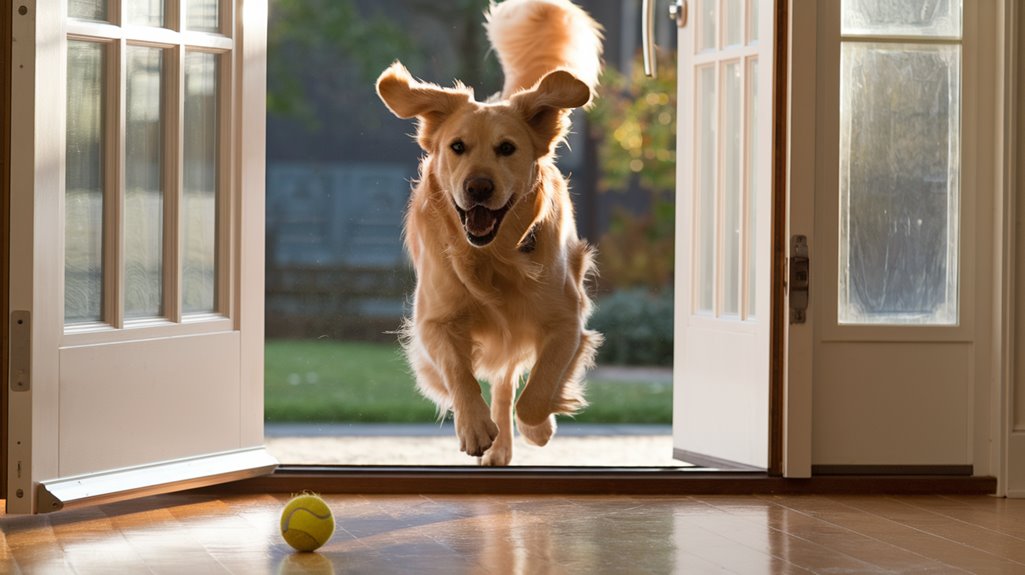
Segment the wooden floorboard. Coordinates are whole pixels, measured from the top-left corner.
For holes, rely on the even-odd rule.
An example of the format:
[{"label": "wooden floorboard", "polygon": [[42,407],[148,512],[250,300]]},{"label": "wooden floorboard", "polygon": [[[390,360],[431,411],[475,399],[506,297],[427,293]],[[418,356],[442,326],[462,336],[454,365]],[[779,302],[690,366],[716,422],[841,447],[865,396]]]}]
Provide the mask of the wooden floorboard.
[{"label": "wooden floorboard", "polygon": [[278,517],[288,493],[222,494],[191,492],[83,508],[35,517],[0,517],[0,573],[153,573],[157,574],[404,573],[642,574],[695,573],[773,574],[782,573],[1025,573],[1025,500],[1008,500],[988,496],[752,495],[622,496],[574,495],[325,495],[339,524],[332,539],[316,553],[294,553],[278,535]]}]

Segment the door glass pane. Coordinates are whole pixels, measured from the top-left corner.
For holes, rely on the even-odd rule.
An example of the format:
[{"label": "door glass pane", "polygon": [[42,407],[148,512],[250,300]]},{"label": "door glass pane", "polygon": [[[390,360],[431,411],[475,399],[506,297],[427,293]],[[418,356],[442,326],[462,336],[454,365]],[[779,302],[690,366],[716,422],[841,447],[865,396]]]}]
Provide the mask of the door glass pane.
[{"label": "door glass pane", "polygon": [[744,41],[744,8],[745,0],[725,0],[723,3],[725,11],[725,17],[724,44],[728,46],[741,45]]},{"label": "door glass pane", "polygon": [[759,254],[756,238],[758,238],[757,219],[756,215],[759,208],[759,197],[763,190],[769,190],[767,183],[760,185],[756,176],[758,161],[758,124],[759,120],[758,109],[758,60],[753,58],[748,62],[747,81],[747,181],[746,250],[746,274],[747,304],[746,319],[754,319],[757,313],[756,302],[756,273]]},{"label": "door glass pane", "polygon": [[844,43],[841,54],[840,220],[840,255],[839,322],[844,323],[956,324],[958,320],[958,258],[960,102],[960,47],[955,45],[929,45]]},{"label": "door glass pane", "polygon": [[699,5],[700,9],[699,14],[700,19],[697,36],[698,46],[698,51],[713,50],[717,48],[717,30],[718,26],[717,19],[716,0],[700,0]]},{"label": "door glass pane", "polygon": [[937,36],[956,37],[961,36],[961,2],[956,0],[847,0],[842,3],[842,33],[854,35],[879,35]]},{"label": "door glass pane", "polygon": [[134,25],[149,26],[159,27],[164,26],[164,17],[165,11],[164,4],[164,0],[128,0],[125,5],[127,23]]},{"label": "door glass pane", "polygon": [[728,62],[723,65],[722,81],[723,101],[721,145],[723,166],[721,171],[723,204],[722,295],[721,314],[729,316],[739,316],[740,296],[740,268],[742,179],[744,164],[742,141],[743,121],[742,67],[739,62]]},{"label": "door glass pane", "polygon": [[215,311],[217,279],[218,166],[219,112],[219,63],[217,55],[201,52],[187,52],[185,59],[185,89],[182,221],[182,311],[188,313]]},{"label": "door glass pane", "polygon": [[699,134],[697,139],[698,145],[696,164],[698,175],[699,210],[697,254],[698,273],[694,275],[697,282],[698,312],[713,312],[716,280],[715,267],[716,241],[716,170],[717,166],[716,101],[717,92],[716,87],[715,70],[714,66],[706,66],[696,71],[698,82],[698,94],[696,110]]},{"label": "door glass pane", "polygon": [[220,24],[218,0],[188,0],[186,8],[186,25],[187,29],[191,30],[211,32],[220,32]]},{"label": "door glass pane", "polygon": [[107,14],[107,4],[106,0],[69,0],[68,5],[68,17],[102,21],[106,21],[108,17]]},{"label": "door glass pane", "polygon": [[762,0],[748,0],[748,42],[752,44],[757,42],[759,38],[759,8]]},{"label": "door glass pane", "polygon": [[68,324],[103,320],[103,252],[104,242],[103,225],[105,169],[104,94],[106,62],[106,52],[103,45],[95,43],[68,41],[67,89],[65,233],[65,320]]},{"label": "door glass pane", "polygon": [[126,56],[126,100],[124,232],[125,286],[125,314],[126,318],[162,316],[163,311],[162,301],[163,233],[163,166],[162,159],[164,128],[162,98],[162,49],[128,46]]}]

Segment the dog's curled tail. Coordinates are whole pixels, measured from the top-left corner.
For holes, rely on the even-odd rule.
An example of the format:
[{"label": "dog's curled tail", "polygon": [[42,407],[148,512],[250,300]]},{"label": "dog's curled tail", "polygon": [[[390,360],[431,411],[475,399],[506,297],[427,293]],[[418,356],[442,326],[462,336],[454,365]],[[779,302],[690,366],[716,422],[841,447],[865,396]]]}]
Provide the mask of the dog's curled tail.
[{"label": "dog's curled tail", "polygon": [[548,73],[559,68],[568,70],[590,87],[593,96],[601,72],[602,28],[583,10],[568,0],[506,0],[500,3],[492,3],[486,15],[486,28],[489,39],[497,54],[505,77],[502,98],[508,98],[520,90],[531,88]]}]

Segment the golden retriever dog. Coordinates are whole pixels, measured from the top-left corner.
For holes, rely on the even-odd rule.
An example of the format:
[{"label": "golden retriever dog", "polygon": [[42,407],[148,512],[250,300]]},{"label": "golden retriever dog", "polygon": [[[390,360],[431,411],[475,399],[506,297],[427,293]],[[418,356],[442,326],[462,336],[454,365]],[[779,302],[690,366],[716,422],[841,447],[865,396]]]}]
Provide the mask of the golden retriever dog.
[{"label": "golden retriever dog", "polygon": [[[524,374],[527,382],[514,405],[519,434],[532,445],[545,445],[556,431],[555,414],[571,414],[585,406],[582,378],[602,337],[585,327],[592,306],[584,285],[593,269],[593,251],[577,235],[567,182],[555,165],[554,153],[569,128],[569,110],[589,104],[601,69],[601,29],[587,13],[567,0],[509,0],[489,7],[486,30],[506,76],[503,91],[486,102],[476,102],[472,89],[459,84],[450,89],[416,80],[398,61],[382,73],[376,85],[380,98],[397,117],[418,119],[417,141],[425,152],[405,217],[405,242],[417,275],[412,318],[404,328],[403,343],[420,392],[437,404],[442,415],[451,409],[461,451],[480,458],[481,465],[507,465],[512,459],[514,395]],[[487,380],[492,388],[490,409],[484,399],[478,379]]]}]

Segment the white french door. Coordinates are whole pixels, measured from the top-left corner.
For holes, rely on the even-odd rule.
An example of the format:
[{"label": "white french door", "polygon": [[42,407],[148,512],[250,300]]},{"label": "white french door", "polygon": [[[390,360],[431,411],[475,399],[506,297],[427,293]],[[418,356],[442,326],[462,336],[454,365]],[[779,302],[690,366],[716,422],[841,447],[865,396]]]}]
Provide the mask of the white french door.
[{"label": "white french door", "polygon": [[764,469],[769,465],[770,278],[772,189],[771,185],[774,24],[773,0],[696,0],[689,3],[687,22],[679,31],[679,56],[675,343],[673,435],[676,458],[721,468]]},{"label": "white french door", "polygon": [[794,15],[793,134],[790,219],[791,233],[806,235],[811,251],[812,296],[805,326],[790,329],[788,393],[796,390],[815,415],[795,422],[815,439],[798,446],[808,473],[872,473],[888,468],[902,472],[997,474],[999,465],[994,432],[1000,398],[993,391],[997,326],[1006,304],[995,300],[1001,245],[994,216],[1000,197],[996,143],[999,132],[997,86],[998,1],[867,2],[828,0]]},{"label": "white french door", "polygon": [[210,483],[270,471],[277,463],[263,451],[263,197],[266,1],[260,0],[73,0],[50,2],[13,2],[12,182],[11,205],[11,356],[10,427],[7,506],[11,513],[47,512],[69,506]]}]

